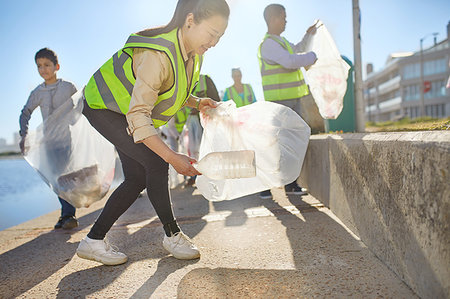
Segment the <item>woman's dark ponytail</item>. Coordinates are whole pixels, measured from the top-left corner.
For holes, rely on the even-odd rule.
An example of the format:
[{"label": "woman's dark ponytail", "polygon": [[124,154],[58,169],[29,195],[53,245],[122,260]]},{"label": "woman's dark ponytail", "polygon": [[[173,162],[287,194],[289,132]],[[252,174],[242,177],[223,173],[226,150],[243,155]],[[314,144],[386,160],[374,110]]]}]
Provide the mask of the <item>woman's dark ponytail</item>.
[{"label": "woman's dark ponytail", "polygon": [[227,19],[228,19],[230,12],[229,7],[225,0],[179,0],[176,7],[173,17],[167,25],[159,27],[144,30],[137,33],[138,35],[149,36],[149,37],[154,36],[161,34],[170,32],[176,28],[180,28],[183,26],[187,16],[189,13],[193,13],[195,22],[199,23],[203,20],[215,15],[220,15]]}]

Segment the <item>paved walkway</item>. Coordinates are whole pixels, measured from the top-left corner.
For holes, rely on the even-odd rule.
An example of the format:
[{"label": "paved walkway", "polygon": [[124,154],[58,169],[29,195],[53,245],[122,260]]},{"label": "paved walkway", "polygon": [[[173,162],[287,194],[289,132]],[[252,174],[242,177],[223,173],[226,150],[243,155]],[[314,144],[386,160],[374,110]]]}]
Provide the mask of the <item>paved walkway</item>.
[{"label": "paved walkway", "polygon": [[78,210],[80,226],[73,231],[53,230],[53,226],[59,216],[57,211],[0,232],[0,298],[221,298],[416,298],[415,294],[379,260],[326,208],[310,196],[286,196],[281,188],[274,190],[275,199],[263,200],[255,195],[224,202],[208,202],[191,188],[184,189],[179,188],[172,190],[174,210],[182,228],[194,241],[201,250],[201,259],[192,261],[177,260],[166,253],[162,246],[163,230],[146,196],[139,198],[131,208],[118,220],[109,233],[109,240],[130,258],[126,264],[115,266],[105,266],[98,263],[81,259],[74,254],[80,240],[86,235],[105,201],[96,202],[90,208]]}]

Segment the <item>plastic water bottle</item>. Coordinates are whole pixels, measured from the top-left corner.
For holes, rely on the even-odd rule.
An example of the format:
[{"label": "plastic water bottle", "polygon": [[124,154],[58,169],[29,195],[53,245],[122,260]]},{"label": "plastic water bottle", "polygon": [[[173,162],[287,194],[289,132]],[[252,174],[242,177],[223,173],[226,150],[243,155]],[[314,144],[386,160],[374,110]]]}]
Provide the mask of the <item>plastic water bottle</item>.
[{"label": "plastic water bottle", "polygon": [[193,165],[199,172],[211,179],[217,180],[241,178],[247,178],[256,176],[255,156],[255,152],[251,150],[243,150],[239,151],[215,152],[209,153],[198,162]]}]

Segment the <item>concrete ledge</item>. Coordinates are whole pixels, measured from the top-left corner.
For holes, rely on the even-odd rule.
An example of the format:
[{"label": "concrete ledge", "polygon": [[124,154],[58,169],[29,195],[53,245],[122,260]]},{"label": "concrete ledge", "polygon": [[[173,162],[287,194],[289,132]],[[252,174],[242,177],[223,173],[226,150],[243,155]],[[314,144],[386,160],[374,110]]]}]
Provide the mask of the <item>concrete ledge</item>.
[{"label": "concrete ledge", "polygon": [[328,207],[391,269],[422,298],[450,298],[450,138],[450,132],[446,131],[428,132],[384,133],[311,136],[300,179],[301,184],[309,189],[310,193]]}]

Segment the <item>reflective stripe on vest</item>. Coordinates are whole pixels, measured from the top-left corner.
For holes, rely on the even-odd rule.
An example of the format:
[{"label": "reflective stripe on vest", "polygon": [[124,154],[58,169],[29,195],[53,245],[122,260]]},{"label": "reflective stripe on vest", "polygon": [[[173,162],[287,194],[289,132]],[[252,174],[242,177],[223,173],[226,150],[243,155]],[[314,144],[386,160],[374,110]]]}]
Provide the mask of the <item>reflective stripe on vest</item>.
[{"label": "reflective stripe on vest", "polygon": [[265,61],[264,60],[261,55],[261,47],[266,39],[270,38],[277,42],[291,54],[295,54],[287,40],[282,37],[283,42],[274,37],[268,34],[267,33],[258,50],[258,57],[262,79],[263,90],[264,92],[264,97],[266,101],[278,101],[283,100],[298,99],[308,94],[308,88],[304,80],[303,75],[300,69],[287,69],[278,64],[270,64]]},{"label": "reflective stripe on vest", "polygon": [[191,109],[187,107],[184,107],[178,111],[177,112],[175,115],[175,126],[178,132],[181,133],[189,115],[191,111]]},{"label": "reflective stripe on vest", "polygon": [[202,56],[196,55],[194,59],[193,72],[190,86],[188,86],[188,78],[185,67],[178,40],[178,30],[174,29],[173,31],[153,37],[147,37],[134,34],[130,35],[124,47],[116,53],[91,77],[85,89],[85,95],[87,103],[91,108],[98,109],[108,109],[123,114],[128,113],[133,88],[136,81],[132,68],[133,48],[144,48],[164,52],[168,57],[171,63],[174,75],[174,83],[169,90],[161,91],[152,111],[151,117],[154,125],[156,128],[167,123],[170,119],[184,104],[198,80],[202,61]]},{"label": "reflective stripe on vest", "polygon": [[240,107],[251,104],[253,101],[253,97],[251,91],[250,93],[251,87],[247,84],[243,84],[244,90],[244,100],[237,91],[234,86],[227,88],[228,96],[231,99],[236,103],[236,107]]},{"label": "reflective stripe on vest", "polygon": [[198,83],[193,92],[193,96],[194,95],[198,97],[206,97],[207,95],[207,94],[206,75],[200,75]]}]

